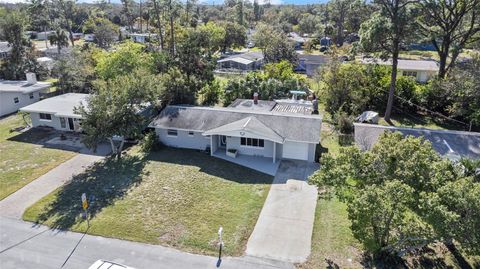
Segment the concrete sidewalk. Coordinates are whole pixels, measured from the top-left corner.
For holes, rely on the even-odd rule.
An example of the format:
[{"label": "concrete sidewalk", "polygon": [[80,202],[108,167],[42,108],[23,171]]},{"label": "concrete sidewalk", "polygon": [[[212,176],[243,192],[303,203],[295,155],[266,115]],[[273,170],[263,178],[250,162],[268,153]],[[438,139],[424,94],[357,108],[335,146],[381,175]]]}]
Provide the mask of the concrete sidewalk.
[{"label": "concrete sidewalk", "polygon": [[306,180],[308,176],[318,169],[318,164],[314,164],[300,161],[283,160],[281,163],[271,188],[253,232],[251,235],[247,244],[246,254],[253,256],[278,260],[298,263],[306,261],[311,251],[311,239],[313,228],[315,211],[317,200],[317,191],[315,187],[307,184]]},{"label": "concrete sidewalk", "polygon": [[218,257],[205,256],[186,253],[173,249],[160,246],[94,236],[71,232],[52,230],[47,227],[17,220],[0,217],[0,265],[1,269],[20,268],[87,268],[97,260],[102,259],[113,261],[137,268],[174,268],[178,269],[197,268],[211,268],[244,269],[252,268],[261,269],[273,269],[277,268],[294,269],[293,264],[252,257],[225,257],[219,262]]},{"label": "concrete sidewalk", "polygon": [[82,173],[87,167],[98,161],[103,159],[110,151],[110,148],[106,145],[102,145],[98,150],[96,154],[94,154],[86,149],[84,149],[77,155],[56,167],[15,192],[4,199],[0,201],[0,216],[21,219],[24,211],[30,206],[59,187],[71,180],[74,175]]}]

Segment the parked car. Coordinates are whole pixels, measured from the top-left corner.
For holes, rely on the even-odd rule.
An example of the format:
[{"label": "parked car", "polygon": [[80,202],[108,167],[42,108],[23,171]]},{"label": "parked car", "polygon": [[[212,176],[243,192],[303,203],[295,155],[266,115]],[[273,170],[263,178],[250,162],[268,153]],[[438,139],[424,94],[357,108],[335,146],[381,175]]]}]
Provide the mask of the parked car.
[{"label": "parked car", "polygon": [[121,264],[99,259],[101,260],[98,260],[89,267],[89,269],[136,269],[131,267],[129,267]]}]

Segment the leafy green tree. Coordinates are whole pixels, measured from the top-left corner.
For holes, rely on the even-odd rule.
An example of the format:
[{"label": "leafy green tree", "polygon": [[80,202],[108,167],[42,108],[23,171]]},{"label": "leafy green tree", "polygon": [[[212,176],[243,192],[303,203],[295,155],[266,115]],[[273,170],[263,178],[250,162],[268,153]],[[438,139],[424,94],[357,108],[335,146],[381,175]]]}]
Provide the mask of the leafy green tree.
[{"label": "leafy green tree", "polygon": [[[37,31],[42,31],[46,32],[48,29],[49,31],[50,23],[49,11],[50,5],[46,0],[31,0],[28,6],[27,10],[30,20],[30,27]],[[45,39],[45,44],[48,49],[48,41],[49,40]]]},{"label": "leafy green tree", "polygon": [[106,49],[110,48],[110,46],[117,40],[119,30],[117,26],[110,21],[109,19],[101,17],[97,17],[91,16],[85,23],[83,27],[84,33],[89,34],[95,34],[95,43],[100,47]]},{"label": "leafy green tree", "polygon": [[429,193],[424,195],[425,204],[427,205],[424,209],[424,213],[429,221],[438,233],[439,237],[443,239],[447,244],[452,245],[453,241],[459,242],[464,250],[473,255],[478,255],[480,251],[480,183],[473,180],[473,177],[467,177],[453,182],[449,182],[443,186],[435,193]]},{"label": "leafy green tree", "polygon": [[418,23],[422,36],[433,44],[439,56],[439,69],[438,76],[443,79],[446,74],[454,65],[457,58],[464,48],[475,41],[480,39],[479,37],[475,38],[475,35],[480,32],[480,1],[476,0],[459,0],[455,1],[443,0],[421,0],[417,2],[422,14],[418,19]]},{"label": "leafy green tree", "polygon": [[93,48],[87,48],[82,50],[75,48],[77,49],[73,49],[69,57],[63,57],[57,60],[52,72],[58,77],[58,80],[55,84],[57,91],[64,93],[70,92],[81,93],[89,93],[93,91],[93,87],[92,82],[96,79],[94,68],[95,63],[94,56],[98,52]]},{"label": "leafy green tree", "polygon": [[210,106],[218,104],[222,97],[223,89],[221,84],[219,80],[215,80],[208,84],[202,88],[199,92],[200,97],[202,106],[203,105]]},{"label": "leafy green tree", "polygon": [[413,197],[413,189],[409,186],[397,180],[393,180],[380,184],[376,184],[368,186],[358,192],[352,201],[348,206],[348,215],[352,222],[352,231],[355,238],[362,242],[365,248],[375,254],[377,258],[396,252],[400,252],[412,245],[418,243],[418,238],[423,238],[429,235],[429,231],[425,223],[416,215],[410,210],[409,205],[414,202]]},{"label": "leafy green tree", "polygon": [[[95,150],[100,142],[109,141],[111,145],[113,154],[120,158],[125,139],[133,139],[140,138],[143,130],[148,124],[150,120],[146,111],[152,106],[156,106],[162,91],[162,85],[158,77],[142,70],[135,70],[132,73],[114,78],[108,81],[99,81],[95,87],[95,93],[89,98],[88,103],[77,108],[78,112],[82,115],[82,129],[85,134],[82,139],[86,146]],[[121,137],[120,145],[116,145],[114,137]]]},{"label": "leafy green tree", "polygon": [[253,38],[254,38],[255,44],[260,48],[261,48],[264,56],[264,60],[268,63],[278,62],[282,60],[287,60],[293,63],[297,63],[297,55],[294,49],[294,44],[287,37],[284,33],[275,30],[271,27],[264,24],[258,26]]},{"label": "leafy green tree", "polygon": [[231,22],[226,22],[220,25],[225,29],[225,34],[223,40],[222,49],[224,53],[230,48],[238,48],[243,47],[246,43],[247,38],[246,31],[245,27],[242,26],[238,24]]},{"label": "leafy green tree", "polygon": [[299,21],[299,31],[303,33],[311,34],[315,33],[318,27],[319,21],[315,15],[306,13],[308,14],[303,14]]},{"label": "leafy green tree", "polygon": [[195,104],[196,100],[197,87],[193,88],[191,84],[195,81],[189,80],[183,72],[177,68],[173,67],[168,70],[168,72],[162,75],[161,79],[164,90],[160,96],[163,103],[168,104]]},{"label": "leafy green tree", "polygon": [[127,41],[116,46],[114,51],[108,52],[102,52],[97,54],[96,57],[97,64],[95,70],[99,77],[105,80],[132,73],[135,69],[144,69],[151,72],[153,71],[153,57],[150,53],[146,52],[143,45],[129,41]]},{"label": "leafy green tree", "polygon": [[[342,148],[337,156],[324,155],[321,160],[322,168],[310,178],[310,182],[328,190],[333,190],[338,197],[347,204],[354,236],[362,242],[368,251],[379,257],[388,254],[401,254],[413,249],[420,248],[431,242],[448,239],[466,243],[467,248],[478,242],[478,223],[472,222],[470,218],[460,220],[455,214],[461,215],[465,212],[470,212],[472,218],[476,218],[477,213],[471,213],[479,207],[473,200],[478,194],[478,187],[466,184],[461,178],[464,176],[458,166],[447,160],[442,159],[423,138],[405,137],[400,133],[387,133],[381,135],[378,141],[370,151],[363,152],[357,147]],[[455,222],[463,227],[454,234],[451,230]],[[462,235],[469,232],[473,235],[463,240]],[[458,186],[471,189],[470,193],[465,191]],[[458,207],[453,206],[458,202]]]},{"label": "leafy green tree", "polygon": [[57,28],[54,33],[54,34],[49,36],[48,38],[51,45],[56,45],[57,47],[58,54],[60,54],[62,48],[70,46],[69,45],[69,43],[67,34],[62,29],[58,28]]},{"label": "leafy green tree", "polygon": [[401,46],[407,39],[407,37],[413,37],[416,29],[414,23],[415,14],[413,11],[413,1],[407,0],[375,0],[374,3],[379,6],[380,11],[372,15],[368,21],[362,24],[360,32],[360,44],[364,51],[371,52],[381,52],[383,58],[392,57],[392,68],[389,93],[384,119],[389,122],[392,110],[397,79],[398,59]]},{"label": "leafy green tree", "polygon": [[25,70],[27,47],[31,47],[30,41],[26,38],[25,33],[28,23],[26,14],[22,11],[15,11],[7,12],[0,20],[0,32],[1,38],[7,41],[12,48],[10,54],[6,60],[2,65],[1,69],[4,77],[7,79],[19,80],[25,77]]},{"label": "leafy green tree", "polygon": [[[448,78],[443,80],[438,81],[438,83],[432,86],[437,87],[434,91],[443,93],[447,102],[446,111],[450,115],[469,122],[476,125],[480,125],[480,57],[480,53],[475,53],[469,62],[456,68],[452,69]],[[438,98],[439,95],[435,94],[431,97],[433,99]]]}]

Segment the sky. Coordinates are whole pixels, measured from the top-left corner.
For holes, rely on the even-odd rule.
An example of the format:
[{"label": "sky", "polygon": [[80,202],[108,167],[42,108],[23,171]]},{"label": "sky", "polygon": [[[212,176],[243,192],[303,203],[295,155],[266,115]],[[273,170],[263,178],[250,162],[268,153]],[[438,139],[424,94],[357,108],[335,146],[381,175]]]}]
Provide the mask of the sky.
[{"label": "sky", "polygon": [[[296,4],[300,5],[307,4],[315,4],[328,2],[328,0],[270,0],[271,5],[272,4]],[[212,4],[219,4],[223,3],[223,0],[201,0],[198,2],[202,2]],[[25,0],[0,0],[0,3],[12,3],[25,2]],[[92,3],[90,2],[95,2],[95,0],[76,0],[79,2],[87,2]],[[120,2],[120,0],[112,0],[112,2]],[[259,3],[263,3],[261,2],[266,0],[259,0]],[[137,1],[138,3],[138,0],[134,0]]]}]

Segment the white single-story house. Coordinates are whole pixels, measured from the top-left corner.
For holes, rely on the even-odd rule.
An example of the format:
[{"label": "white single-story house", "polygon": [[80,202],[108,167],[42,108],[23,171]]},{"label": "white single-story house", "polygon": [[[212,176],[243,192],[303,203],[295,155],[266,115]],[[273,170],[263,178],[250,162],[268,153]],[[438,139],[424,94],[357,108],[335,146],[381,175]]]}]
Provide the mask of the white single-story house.
[{"label": "white single-story house", "polygon": [[[410,76],[415,78],[417,82],[425,83],[432,78],[438,73],[439,69],[439,65],[436,61],[430,60],[410,60],[398,59],[398,74],[401,76]],[[361,61],[364,64],[375,64],[386,65],[391,66],[392,64],[391,60],[383,61],[379,59],[365,59]]]},{"label": "white single-story house", "polygon": [[133,41],[139,43],[144,43],[142,44],[149,42],[154,39],[157,39],[157,34],[145,33],[136,33],[134,34],[129,34],[129,35],[132,40]]},{"label": "white single-story house", "polygon": [[65,94],[49,98],[43,100],[20,109],[21,111],[30,113],[33,127],[47,126],[62,131],[73,131],[77,132],[81,131],[80,124],[82,116],[74,112],[74,110],[81,105],[87,105],[89,94],[68,93]]},{"label": "white single-story house", "polygon": [[240,54],[236,54],[219,60],[217,62],[217,70],[230,70],[247,71],[251,71],[259,69],[263,66],[264,57],[262,52],[258,52],[249,52]]},{"label": "white single-story house", "polygon": [[43,82],[37,82],[36,78],[34,73],[27,73],[27,81],[20,81],[0,80],[0,116],[2,116],[16,112],[21,108],[36,102],[40,100],[40,92],[47,89],[51,86],[51,83]]},{"label": "white single-story house", "polygon": [[85,34],[83,38],[84,38],[84,41],[89,42],[94,42],[95,40],[95,35],[93,34]]},{"label": "white single-story house", "polygon": [[[248,166],[256,170],[255,163],[265,163],[265,166],[278,164],[281,159],[290,159],[314,162],[316,147],[320,140],[321,117],[317,115],[307,115],[296,113],[284,113],[271,110],[271,105],[262,103],[263,109],[238,109],[233,107],[221,108],[187,106],[175,105],[167,106],[151,123],[149,127],[154,128],[160,142],[168,146],[210,151],[210,155]],[[242,163],[236,159],[247,159],[249,163]]]}]

